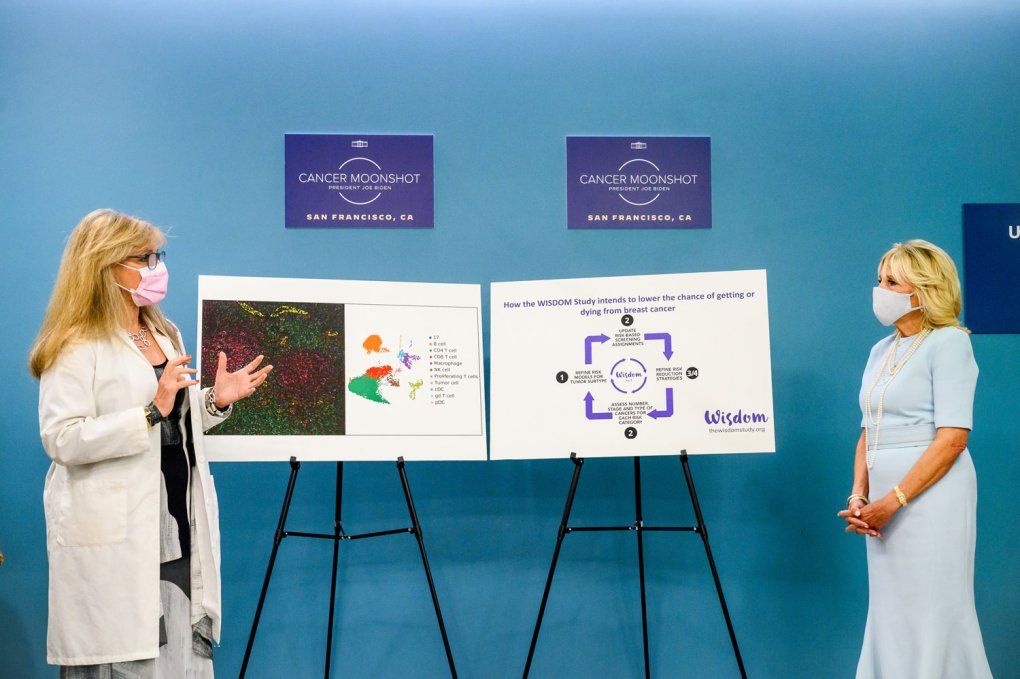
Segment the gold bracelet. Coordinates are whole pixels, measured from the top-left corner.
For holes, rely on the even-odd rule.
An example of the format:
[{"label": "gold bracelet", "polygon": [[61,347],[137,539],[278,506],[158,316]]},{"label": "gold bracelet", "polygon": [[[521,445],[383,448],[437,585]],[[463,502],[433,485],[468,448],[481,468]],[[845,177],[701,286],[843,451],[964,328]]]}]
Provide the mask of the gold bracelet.
[{"label": "gold bracelet", "polygon": [[846,501],[846,507],[849,508],[849,505],[855,500],[861,500],[865,504],[869,504],[869,501],[867,497],[859,494],[851,494]]},{"label": "gold bracelet", "polygon": [[908,503],[906,496],[897,484],[893,489],[897,498],[897,499],[901,506],[906,506]]}]

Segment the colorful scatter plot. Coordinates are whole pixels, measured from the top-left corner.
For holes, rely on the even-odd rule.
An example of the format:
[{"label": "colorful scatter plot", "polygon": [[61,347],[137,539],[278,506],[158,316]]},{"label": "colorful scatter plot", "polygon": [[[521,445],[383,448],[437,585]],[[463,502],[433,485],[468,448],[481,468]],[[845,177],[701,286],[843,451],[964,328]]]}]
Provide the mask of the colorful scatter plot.
[{"label": "colorful scatter plot", "polygon": [[[404,369],[411,370],[416,361],[420,360],[420,356],[402,348],[397,352],[395,365],[383,364],[372,366],[366,369],[362,375],[352,378],[348,383],[348,391],[358,396],[377,403],[388,404],[391,402],[382,393],[381,388],[384,384],[391,387],[398,387],[402,384],[396,374]],[[367,354],[382,353],[388,353],[389,349],[384,346],[382,338],[377,334],[371,334],[361,343]],[[409,397],[415,400],[415,393],[424,384],[424,380],[420,380],[407,382],[410,388]]]},{"label": "colorful scatter plot", "polygon": [[260,354],[266,355],[262,365],[273,364],[274,368],[266,382],[252,395],[238,402],[231,417],[209,431],[207,435],[343,435],[345,431],[344,385],[344,304],[213,300],[204,300],[202,312],[202,387],[213,386],[219,350],[227,354],[229,371],[237,370]]}]

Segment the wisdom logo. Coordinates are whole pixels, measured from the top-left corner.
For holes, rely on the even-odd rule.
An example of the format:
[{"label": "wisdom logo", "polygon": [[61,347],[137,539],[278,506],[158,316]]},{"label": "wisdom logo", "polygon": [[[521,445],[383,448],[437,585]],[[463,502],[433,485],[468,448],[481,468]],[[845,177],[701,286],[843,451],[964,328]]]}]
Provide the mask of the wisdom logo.
[{"label": "wisdom logo", "polygon": [[748,411],[741,409],[734,411],[716,409],[717,410],[705,410],[704,417],[710,433],[749,432],[764,432],[769,418],[767,414],[762,412]]}]

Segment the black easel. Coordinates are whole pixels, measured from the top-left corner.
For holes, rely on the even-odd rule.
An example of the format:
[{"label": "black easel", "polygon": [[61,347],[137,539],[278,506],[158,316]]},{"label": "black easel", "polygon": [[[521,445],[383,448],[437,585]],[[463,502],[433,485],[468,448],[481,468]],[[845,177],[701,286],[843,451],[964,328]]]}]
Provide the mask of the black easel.
[{"label": "black easel", "polygon": [[349,534],[344,531],[341,521],[341,510],[343,471],[343,461],[336,462],[336,479],[334,524],[332,533],[318,533],[287,531],[285,526],[300,464],[295,457],[290,457],[291,471],[280,515],[266,572],[239,675],[239,679],[245,676],[278,550],[283,538],[291,536],[333,540],[332,571],[324,672],[325,679],[330,678],[331,656],[339,549],[340,540],[352,540],[398,534],[412,534],[416,538],[452,677],[457,679],[457,673],[427,556],[422,536],[422,532],[407,479],[403,457],[398,458],[396,464],[411,522],[411,527],[356,534]]},{"label": "black easel", "polygon": [[572,453],[570,458],[574,465],[574,469],[543,595],[523,674],[524,679],[529,675],[540,630],[563,540],[566,534],[573,532],[618,531],[634,531],[637,535],[637,543],[643,640],[644,674],[646,679],[650,679],[649,652],[643,546],[643,533],[647,531],[680,532],[693,532],[701,535],[741,677],[746,679],[746,674],[735,634],[724,597],[721,583],[710,547],[706,528],[692,478],[686,450],[681,450],[680,458],[696,519],[696,526],[646,526],[643,522],[639,457],[633,457],[636,520],[633,524],[621,526],[595,526],[573,527],[568,525],[570,514],[584,459]]}]

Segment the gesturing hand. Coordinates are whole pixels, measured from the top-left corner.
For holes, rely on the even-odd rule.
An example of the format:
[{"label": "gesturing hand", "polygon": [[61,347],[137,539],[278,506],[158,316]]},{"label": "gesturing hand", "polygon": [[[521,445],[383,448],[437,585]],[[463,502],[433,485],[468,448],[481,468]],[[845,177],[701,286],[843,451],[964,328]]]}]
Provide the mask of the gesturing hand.
[{"label": "gesturing hand", "polygon": [[851,533],[881,537],[879,532],[862,519],[862,509],[867,506],[862,500],[857,499],[850,503],[847,509],[838,512],[838,516],[844,518],[847,524],[845,531]]},{"label": "gesturing hand", "polygon": [[164,417],[168,416],[173,408],[178,390],[198,384],[198,380],[188,379],[189,375],[198,371],[184,366],[191,359],[191,355],[183,355],[168,361],[158,382],[157,389],[152,402]]},{"label": "gesturing hand", "polygon": [[273,365],[268,365],[258,370],[255,370],[265,357],[261,354],[237,371],[232,373],[227,371],[227,355],[221,351],[218,355],[218,366],[214,384],[215,394],[215,406],[221,410],[226,408],[231,404],[254,393],[257,387],[263,383],[272,369]]}]

